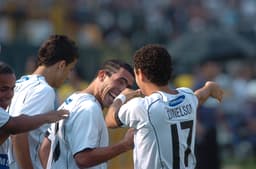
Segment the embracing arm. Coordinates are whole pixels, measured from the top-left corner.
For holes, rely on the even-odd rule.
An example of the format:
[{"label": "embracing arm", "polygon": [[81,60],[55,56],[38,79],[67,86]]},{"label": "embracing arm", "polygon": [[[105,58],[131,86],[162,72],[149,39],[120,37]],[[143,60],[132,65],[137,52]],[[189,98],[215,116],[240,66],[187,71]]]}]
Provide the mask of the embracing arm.
[{"label": "embracing arm", "polygon": [[216,99],[220,102],[222,101],[223,96],[224,92],[216,82],[208,81],[207,81],[203,87],[199,89],[194,92],[197,97],[199,102],[198,105],[199,106],[200,106],[210,97],[212,97]]},{"label": "embracing arm", "polygon": [[52,123],[56,121],[58,121],[67,117],[68,113],[68,111],[66,110],[60,110],[58,111],[51,111],[45,114],[35,115],[34,116],[22,115],[15,117],[11,117],[7,123],[2,127],[1,126],[1,131],[2,131],[7,134],[16,134],[33,130],[37,128],[46,123]]},{"label": "embracing arm", "polygon": [[119,122],[118,124],[119,120],[115,119],[118,117],[116,117],[118,112],[122,105],[122,103],[120,99],[116,99],[109,108],[105,117],[105,121],[108,128],[116,128],[120,126]]},{"label": "embracing arm", "polygon": [[[44,114],[36,115],[33,116],[21,115],[17,117],[14,117],[10,119],[5,127],[5,131],[12,133],[18,133],[34,129],[40,126],[45,123],[51,123],[58,120],[65,118],[68,111],[64,110],[59,110],[61,111],[52,111],[48,113]],[[11,137],[12,141],[14,154],[20,169],[33,169],[32,161],[30,157],[30,153],[28,137],[28,133],[24,133],[20,134],[14,135]]]}]

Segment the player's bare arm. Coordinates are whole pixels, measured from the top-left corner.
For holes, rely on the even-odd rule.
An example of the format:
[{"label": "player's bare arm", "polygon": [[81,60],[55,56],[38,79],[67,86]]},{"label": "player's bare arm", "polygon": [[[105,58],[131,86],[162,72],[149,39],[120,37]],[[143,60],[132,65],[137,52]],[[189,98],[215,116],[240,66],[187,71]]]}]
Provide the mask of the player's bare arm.
[{"label": "player's bare arm", "polygon": [[134,130],[132,129],[128,129],[123,139],[118,143],[114,145],[106,147],[100,147],[92,149],[87,149],[76,154],[74,156],[76,163],[80,168],[86,168],[94,166],[103,162],[107,161],[120,154],[130,150],[134,147],[133,138],[134,134]]},{"label": "player's bare arm", "polygon": [[52,123],[68,117],[68,113],[70,113],[66,110],[61,110],[57,111],[51,111],[45,114],[35,115],[34,116],[22,115],[15,117],[11,117],[7,123],[1,128],[1,132],[2,131],[7,134],[16,134],[29,131],[30,130],[36,129],[38,127],[46,123]]},{"label": "player's bare arm", "polygon": [[28,133],[20,133],[22,134],[12,135],[11,138],[13,146],[13,151],[15,152],[17,163],[19,164],[19,168],[22,169],[33,169],[32,161],[30,157],[29,148]]},{"label": "player's bare arm", "polygon": [[41,163],[44,169],[45,167],[46,169],[47,163],[47,162],[49,155],[50,151],[51,143],[50,139],[47,137],[45,137],[42,142],[39,149],[39,156]]},{"label": "player's bare arm", "polygon": [[223,97],[224,93],[223,89],[215,82],[211,81],[207,81],[203,87],[199,89],[194,92],[195,94],[198,98],[199,102],[198,106],[202,105],[209,97],[212,97],[216,99],[220,102],[221,102]]}]

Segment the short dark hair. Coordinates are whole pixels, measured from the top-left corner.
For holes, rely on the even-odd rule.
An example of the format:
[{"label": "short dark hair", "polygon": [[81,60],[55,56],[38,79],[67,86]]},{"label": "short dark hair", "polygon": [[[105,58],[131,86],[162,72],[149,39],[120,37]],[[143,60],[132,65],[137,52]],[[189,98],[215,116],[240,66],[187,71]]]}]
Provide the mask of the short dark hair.
[{"label": "short dark hair", "polygon": [[160,86],[163,86],[168,84],[171,78],[173,68],[172,65],[172,61],[171,56],[165,48],[157,44],[150,44],[141,48],[136,51],[133,57],[133,62],[135,70],[141,69],[142,73],[153,83]]},{"label": "short dark hair", "polygon": [[105,70],[110,77],[112,74],[117,72],[120,68],[124,68],[125,69],[130,73],[131,73],[134,78],[134,72],[132,66],[129,64],[120,60],[114,59],[110,59],[112,60],[108,60],[103,63],[100,69],[103,70]]},{"label": "short dark hair", "polygon": [[11,66],[6,63],[0,61],[0,74],[15,74],[14,71]]},{"label": "short dark hair", "polygon": [[37,61],[38,66],[42,65],[49,66],[50,66],[58,62],[58,61],[65,60],[67,65],[71,63],[76,59],[78,59],[79,55],[78,54],[78,49],[74,41],[68,38],[67,36],[63,35],[51,35],[48,40],[43,43],[39,50]]}]

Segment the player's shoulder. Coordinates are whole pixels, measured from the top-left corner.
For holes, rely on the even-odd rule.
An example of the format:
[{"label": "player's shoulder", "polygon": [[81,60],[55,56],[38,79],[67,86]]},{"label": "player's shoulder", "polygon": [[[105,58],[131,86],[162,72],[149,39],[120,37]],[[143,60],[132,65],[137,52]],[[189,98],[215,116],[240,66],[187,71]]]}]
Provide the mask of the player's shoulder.
[{"label": "player's shoulder", "polygon": [[64,102],[67,105],[71,105],[69,106],[73,107],[77,109],[90,110],[95,110],[100,108],[100,105],[96,98],[93,95],[85,93],[74,93],[68,97]]},{"label": "player's shoulder", "polygon": [[144,98],[142,97],[137,97],[133,98],[131,100],[127,101],[127,104],[134,105],[134,106],[137,105],[142,104],[140,103],[144,102],[145,96]]},{"label": "player's shoulder", "polygon": [[130,100],[129,103],[130,108],[135,108],[133,109],[142,108],[144,107],[145,108],[147,107],[158,100],[159,100],[159,97],[156,95],[151,95],[149,96],[141,97],[137,97]]},{"label": "player's shoulder", "polygon": [[54,87],[53,89],[50,85],[46,84],[38,83],[40,84],[37,84],[33,87],[30,89],[34,91],[33,92],[42,94],[43,95],[48,95],[50,97],[55,96],[55,94]]},{"label": "player's shoulder", "polygon": [[186,94],[190,94],[194,95],[194,93],[192,89],[185,87],[182,87],[175,89],[178,90],[178,91],[183,93]]},{"label": "player's shoulder", "polygon": [[16,81],[16,88],[24,88],[28,90],[31,90],[36,89],[37,92],[42,91],[49,91],[51,92],[55,90],[48,84],[43,76],[35,75],[25,75],[23,76],[19,79]]}]

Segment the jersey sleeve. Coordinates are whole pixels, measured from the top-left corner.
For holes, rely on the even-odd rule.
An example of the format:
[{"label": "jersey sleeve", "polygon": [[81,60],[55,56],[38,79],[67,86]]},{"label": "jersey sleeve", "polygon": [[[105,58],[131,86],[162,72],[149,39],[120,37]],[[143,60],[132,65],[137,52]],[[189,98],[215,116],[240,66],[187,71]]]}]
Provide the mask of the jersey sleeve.
[{"label": "jersey sleeve", "polygon": [[147,113],[144,107],[142,106],[144,105],[143,98],[135,98],[129,101],[121,107],[118,113],[118,117],[120,121],[123,125],[122,127],[130,127],[138,129],[144,125],[145,121],[146,118],[147,120]]},{"label": "jersey sleeve", "polygon": [[102,126],[104,123],[101,110],[100,111],[99,107],[94,105],[87,102],[86,103],[86,108],[84,107],[77,111],[73,113],[72,114],[69,118],[70,118],[66,124],[65,138],[68,140],[72,154],[74,155],[79,152],[89,148],[93,148],[98,147],[99,139],[99,134],[102,130]]},{"label": "jersey sleeve", "polygon": [[193,102],[193,106],[194,104],[197,108],[199,100],[198,99],[196,95],[194,93],[192,89],[184,87],[182,87],[177,89],[180,91],[182,91],[182,92],[187,94],[191,96],[191,101]]},{"label": "jersey sleeve", "polygon": [[23,114],[30,115],[34,115],[46,113],[46,112],[54,110],[55,97],[55,93],[53,89],[52,88],[44,87],[37,87],[39,88],[34,88],[34,90],[26,94],[29,96],[26,96],[23,104],[21,107],[20,112],[16,111],[15,115]]}]

